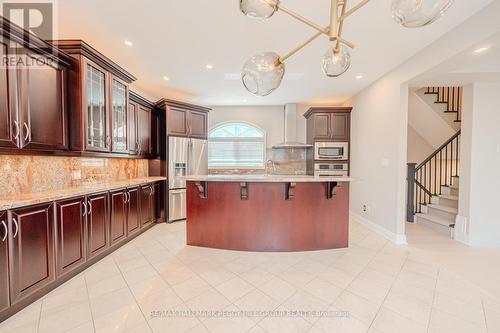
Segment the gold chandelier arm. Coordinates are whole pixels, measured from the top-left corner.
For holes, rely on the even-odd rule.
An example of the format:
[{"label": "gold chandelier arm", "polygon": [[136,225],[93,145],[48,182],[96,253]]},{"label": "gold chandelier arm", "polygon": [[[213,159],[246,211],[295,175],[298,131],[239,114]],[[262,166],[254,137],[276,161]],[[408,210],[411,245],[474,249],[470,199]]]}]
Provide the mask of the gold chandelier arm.
[{"label": "gold chandelier arm", "polygon": [[350,48],[353,49],[355,48],[355,44],[354,44],[351,42],[341,37],[337,37],[333,39],[336,40],[341,43],[344,44]]},{"label": "gold chandelier arm", "polygon": [[328,35],[328,29],[324,29],[324,28],[308,20],[302,16],[295,12],[281,5],[277,5],[277,8],[290,16],[320,32],[324,34]]},{"label": "gold chandelier arm", "polygon": [[362,0],[361,2],[354,6],[342,15],[341,15],[340,19],[341,23],[346,18],[351,15],[355,12],[360,9],[364,6],[370,2],[370,0]]},{"label": "gold chandelier arm", "polygon": [[324,33],[322,32],[317,32],[317,33],[298,46],[288,53],[279,59],[280,62],[283,63],[289,58],[295,54],[308,45],[319,37]]},{"label": "gold chandelier arm", "polygon": [[[344,22],[344,20],[339,20],[338,28],[337,33],[337,42],[335,48],[335,52],[339,52],[340,48],[340,39],[342,34]],[[342,18],[345,15],[347,6],[347,0],[344,0],[341,5],[342,7],[340,15],[341,15]]]}]

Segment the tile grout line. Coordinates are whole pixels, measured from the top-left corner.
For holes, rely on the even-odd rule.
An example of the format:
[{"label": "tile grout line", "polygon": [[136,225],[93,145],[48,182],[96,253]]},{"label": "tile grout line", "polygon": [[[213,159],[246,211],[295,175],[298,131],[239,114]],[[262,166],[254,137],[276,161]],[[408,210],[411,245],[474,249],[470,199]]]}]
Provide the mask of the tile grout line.
[{"label": "tile grout line", "polygon": [[[83,278],[85,283],[86,293],[87,291],[87,296],[90,308],[90,312],[92,320],[92,324],[94,333],[96,333],[96,327],[93,313],[92,308],[89,291],[88,288],[87,278],[84,273],[87,270],[83,270],[85,271],[81,272]],[[92,264],[91,268],[93,266]]]},{"label": "tile grout line", "polygon": [[[408,261],[409,253],[406,253],[405,259],[399,271],[395,277],[388,291],[380,305],[368,328],[368,329],[373,328],[377,329],[373,326],[373,325],[383,306],[388,296],[393,289],[394,285],[395,284],[397,279],[401,273],[407,261]],[[376,255],[380,254],[387,245],[386,246]]]},{"label": "tile grout line", "polygon": [[434,307],[437,291],[437,285],[439,280],[441,269],[442,268],[438,268],[435,285],[434,287],[433,298],[431,305],[431,310],[429,316],[427,327],[427,333],[429,333],[430,329],[430,326],[432,315],[434,311]]},{"label": "tile grout line", "polygon": [[[116,261],[113,255],[114,251],[111,255],[113,261],[117,267],[120,272],[120,274],[122,277],[124,281],[127,286],[127,288],[131,294],[135,301],[136,305],[138,309],[141,313],[145,321],[151,332],[153,332],[152,328],[150,326],[148,321],[139,304],[138,305],[138,301],[135,296],[133,292],[131,291],[129,283],[128,283],[123,274],[124,273],[120,267],[120,266]],[[144,257],[142,253],[139,249],[137,249],[141,254]],[[139,325],[135,326],[138,327],[139,327]],[[152,227],[150,230],[153,229]],[[145,258],[146,260],[148,259],[146,258]]]},{"label": "tile grout line", "polygon": [[488,323],[486,313],[486,309],[484,304],[484,300],[482,296],[481,299],[481,301],[482,305],[484,318],[485,322],[486,332],[489,332]]}]

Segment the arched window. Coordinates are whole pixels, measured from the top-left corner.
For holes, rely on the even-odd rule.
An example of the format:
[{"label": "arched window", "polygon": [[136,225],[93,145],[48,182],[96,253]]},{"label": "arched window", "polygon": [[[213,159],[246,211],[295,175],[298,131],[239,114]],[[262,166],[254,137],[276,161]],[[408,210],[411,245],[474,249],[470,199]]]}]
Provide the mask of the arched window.
[{"label": "arched window", "polygon": [[251,169],[262,169],[265,165],[266,140],[264,131],[252,125],[245,123],[232,122],[219,125],[209,132],[208,155],[208,162],[209,168],[215,169],[220,168]]}]

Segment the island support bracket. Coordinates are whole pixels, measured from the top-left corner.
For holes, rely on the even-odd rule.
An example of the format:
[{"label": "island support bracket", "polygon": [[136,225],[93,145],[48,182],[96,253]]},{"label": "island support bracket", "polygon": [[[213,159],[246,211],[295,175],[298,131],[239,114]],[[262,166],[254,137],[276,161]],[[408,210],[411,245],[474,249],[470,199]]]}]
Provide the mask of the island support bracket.
[{"label": "island support bracket", "polygon": [[241,200],[248,200],[248,183],[244,182],[241,182],[240,185],[240,192]]},{"label": "island support bracket", "polygon": [[339,186],[337,182],[328,182],[327,185],[327,199],[332,199],[336,194],[334,190],[335,190],[335,188]]},{"label": "island support bracket", "polygon": [[207,182],[205,181],[201,181],[199,182],[195,182],[195,184],[198,189],[199,193],[199,197],[202,199],[206,199],[208,198],[207,189],[208,189]]},{"label": "island support bracket", "polygon": [[286,183],[286,196],[285,194],[286,200],[293,200],[293,199],[295,196],[295,191],[296,183],[290,182],[288,183]]}]

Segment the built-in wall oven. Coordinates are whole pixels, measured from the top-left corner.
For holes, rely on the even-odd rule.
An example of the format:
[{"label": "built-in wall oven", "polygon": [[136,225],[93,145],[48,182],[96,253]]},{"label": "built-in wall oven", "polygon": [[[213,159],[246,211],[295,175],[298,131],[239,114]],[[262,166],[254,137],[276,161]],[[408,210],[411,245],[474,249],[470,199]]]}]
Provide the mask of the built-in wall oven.
[{"label": "built-in wall oven", "polygon": [[349,176],[349,172],[348,163],[315,163],[314,168],[314,176],[319,177],[345,177]]},{"label": "built-in wall oven", "polygon": [[349,142],[315,142],[315,160],[319,161],[324,160],[349,160]]}]

